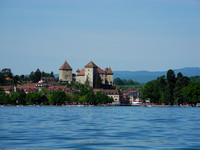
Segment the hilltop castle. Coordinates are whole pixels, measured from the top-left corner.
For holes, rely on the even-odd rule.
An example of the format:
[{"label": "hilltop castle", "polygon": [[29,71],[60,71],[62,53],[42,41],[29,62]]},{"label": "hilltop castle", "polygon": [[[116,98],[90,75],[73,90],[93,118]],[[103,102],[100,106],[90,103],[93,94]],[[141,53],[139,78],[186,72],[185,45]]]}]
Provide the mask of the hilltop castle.
[{"label": "hilltop castle", "polygon": [[91,61],[81,70],[77,69],[76,74],[72,74],[72,69],[70,65],[69,65],[66,60],[63,65],[60,67],[59,72],[59,81],[69,82],[70,83],[73,81],[79,82],[83,84],[87,81],[88,81],[90,86],[93,87],[95,87],[95,83],[98,77],[99,76],[103,85],[113,85],[113,73],[110,67],[103,70]]}]

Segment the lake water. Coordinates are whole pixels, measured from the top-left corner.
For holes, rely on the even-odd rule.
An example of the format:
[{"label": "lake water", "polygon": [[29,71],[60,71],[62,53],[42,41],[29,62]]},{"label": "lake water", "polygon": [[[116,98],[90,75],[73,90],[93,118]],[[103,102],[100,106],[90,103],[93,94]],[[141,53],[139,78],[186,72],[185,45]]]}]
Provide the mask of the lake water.
[{"label": "lake water", "polygon": [[200,108],[162,108],[150,107],[152,108],[144,107],[0,107],[0,149],[12,149],[16,148],[21,149],[200,149]]}]

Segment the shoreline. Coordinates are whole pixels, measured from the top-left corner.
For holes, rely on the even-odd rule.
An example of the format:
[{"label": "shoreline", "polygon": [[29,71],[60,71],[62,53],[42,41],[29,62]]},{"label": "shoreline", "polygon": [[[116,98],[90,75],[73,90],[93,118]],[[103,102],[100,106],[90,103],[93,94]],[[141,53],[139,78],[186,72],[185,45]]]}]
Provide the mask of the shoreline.
[{"label": "shoreline", "polygon": [[174,108],[179,107],[200,107],[200,106],[184,105],[140,105],[136,106],[132,105],[0,105],[0,107],[125,107],[123,106],[132,107],[171,107],[169,108],[176,107]]}]

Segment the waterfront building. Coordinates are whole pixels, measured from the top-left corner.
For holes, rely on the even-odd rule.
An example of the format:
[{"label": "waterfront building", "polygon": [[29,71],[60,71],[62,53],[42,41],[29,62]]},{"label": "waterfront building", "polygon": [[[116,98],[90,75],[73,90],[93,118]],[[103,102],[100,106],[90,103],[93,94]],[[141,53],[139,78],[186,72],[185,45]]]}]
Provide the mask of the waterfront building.
[{"label": "waterfront building", "polygon": [[102,92],[102,94],[109,96],[111,98],[113,98],[114,102],[111,104],[116,105],[118,105],[122,103],[120,102],[124,99],[122,98],[123,96],[121,92],[118,88],[119,87],[113,87],[113,89],[95,89],[93,90],[95,95],[98,91]]},{"label": "waterfront building", "polygon": [[69,64],[65,61],[63,65],[60,67],[59,72],[59,81],[69,82],[75,81],[83,84],[87,82],[88,82],[91,87],[95,87],[95,84],[98,77],[99,76],[103,85],[113,85],[113,73],[111,68],[110,67],[103,70],[99,67],[93,62],[91,61],[86,65],[85,65],[83,69],[79,70],[80,69],[77,69],[76,74],[72,74],[72,69]]}]

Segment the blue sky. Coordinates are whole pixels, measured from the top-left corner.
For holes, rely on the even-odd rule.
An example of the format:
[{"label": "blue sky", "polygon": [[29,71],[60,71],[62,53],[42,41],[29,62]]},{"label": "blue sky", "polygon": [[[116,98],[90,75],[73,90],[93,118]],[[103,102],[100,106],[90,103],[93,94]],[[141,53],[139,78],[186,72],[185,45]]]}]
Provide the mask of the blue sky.
[{"label": "blue sky", "polygon": [[72,66],[73,72],[84,67],[91,60],[103,69],[110,66],[115,71],[123,70],[136,71],[140,70],[159,71],[189,67],[200,67],[200,0],[0,0],[0,69],[7,68],[11,68],[14,74],[28,74],[38,68],[42,71],[58,73],[59,67],[63,64],[65,60]]}]

